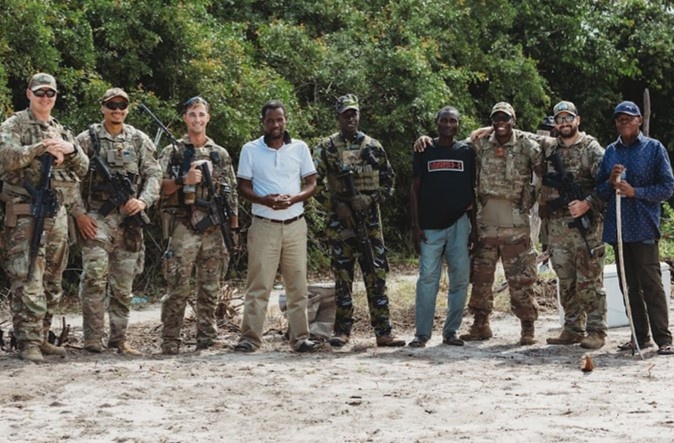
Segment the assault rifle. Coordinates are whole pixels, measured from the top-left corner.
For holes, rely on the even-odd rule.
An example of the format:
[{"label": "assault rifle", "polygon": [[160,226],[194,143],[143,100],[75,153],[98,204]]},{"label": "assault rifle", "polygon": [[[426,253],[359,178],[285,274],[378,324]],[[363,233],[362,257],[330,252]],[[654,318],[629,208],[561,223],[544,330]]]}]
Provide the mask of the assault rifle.
[{"label": "assault rifle", "polygon": [[[362,257],[364,267],[363,271],[368,272],[373,272],[376,267],[372,244],[368,233],[367,220],[367,211],[353,211],[355,222],[355,233],[358,243],[358,247]],[[354,185],[354,172],[350,169],[346,169],[340,176],[344,184],[347,191],[352,198],[359,194]]]},{"label": "assault rifle", "polygon": [[[189,170],[195,154],[195,149],[193,145],[189,144],[185,144],[185,151],[183,156],[182,165],[171,164],[171,170],[172,178],[183,177]],[[174,152],[177,152],[177,144],[178,142],[165,125],[141,102],[138,107],[140,111],[147,113],[160,130],[168,137],[174,149]],[[184,198],[184,194],[187,193],[194,192],[194,185],[185,185],[182,190],[182,198]]]},{"label": "assault rifle", "polygon": [[[566,208],[571,201],[578,200],[582,201],[585,197],[578,182],[574,178],[572,173],[565,170],[563,163],[558,153],[555,152],[546,158],[553,166],[555,173],[548,173],[544,175],[543,180],[544,185],[558,189],[560,196],[552,200],[547,203],[551,211],[562,209],[566,210]],[[593,257],[593,252],[588,243],[587,238],[587,233],[591,225],[591,220],[590,218],[591,210],[579,217],[574,218],[573,222],[568,224],[569,228],[573,228],[578,229],[590,256]]]},{"label": "assault rifle", "polygon": [[[101,216],[105,217],[118,207],[126,204],[135,194],[132,183],[128,175],[118,171],[112,174],[99,155],[95,155],[91,160],[92,164],[104,180],[104,184],[95,186],[94,190],[108,193],[109,197],[98,211]],[[140,212],[126,217],[121,224],[122,228],[128,225],[143,227],[150,225],[150,220],[144,210]]]},{"label": "assault rifle", "polygon": [[40,156],[39,160],[41,164],[41,186],[37,190],[29,181],[24,181],[23,186],[31,196],[32,202],[30,206],[30,215],[34,218],[33,230],[30,241],[29,258],[28,279],[32,278],[36,258],[39,250],[44,228],[44,224],[45,218],[50,218],[56,215],[58,208],[58,203],[55,192],[51,188],[51,181],[53,172],[54,158],[51,154],[45,153]]},{"label": "assault rifle", "polygon": [[[231,256],[234,252],[235,245],[230,222],[233,212],[228,200],[227,196],[231,191],[228,185],[223,185],[223,193],[217,193],[209,168],[207,163],[202,163],[197,166],[202,172],[202,178],[208,190],[209,200],[206,201],[198,199],[194,201],[196,206],[206,208],[209,215],[195,225],[196,230],[202,233],[211,226],[219,225],[226,247]],[[214,163],[220,163],[219,156],[215,151],[210,154]]]}]

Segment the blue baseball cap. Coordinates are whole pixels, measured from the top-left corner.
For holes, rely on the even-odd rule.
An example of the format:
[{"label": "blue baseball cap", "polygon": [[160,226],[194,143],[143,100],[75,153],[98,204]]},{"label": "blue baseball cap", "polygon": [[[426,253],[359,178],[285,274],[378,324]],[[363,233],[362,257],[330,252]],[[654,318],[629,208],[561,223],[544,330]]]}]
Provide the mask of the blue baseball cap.
[{"label": "blue baseball cap", "polygon": [[634,102],[630,101],[623,101],[617,105],[614,111],[613,116],[614,120],[619,114],[626,114],[632,116],[642,116],[639,108]]}]

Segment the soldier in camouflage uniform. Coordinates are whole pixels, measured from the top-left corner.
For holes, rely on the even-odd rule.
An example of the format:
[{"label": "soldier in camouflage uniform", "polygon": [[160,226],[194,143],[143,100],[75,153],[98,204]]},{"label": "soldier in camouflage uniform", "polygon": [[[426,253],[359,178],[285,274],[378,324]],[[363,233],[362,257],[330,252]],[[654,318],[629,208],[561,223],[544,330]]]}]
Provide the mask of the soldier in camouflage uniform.
[{"label": "soldier in camouflage uniform", "polygon": [[[162,150],[159,160],[164,174],[162,185],[162,222],[168,237],[169,245],[164,256],[164,275],[168,284],[167,293],[162,299],[162,354],[178,355],[181,342],[180,335],[187,301],[191,292],[190,285],[191,273],[196,267],[197,349],[205,349],[213,344],[217,336],[215,311],[220,291],[220,281],[227,253],[221,231],[217,224],[208,226],[201,232],[197,227],[208,215],[208,208],[190,201],[193,197],[184,192],[191,185],[197,202],[208,202],[211,197],[202,176],[202,171],[195,166],[200,163],[207,163],[217,192],[227,191],[226,197],[234,213],[229,222],[232,229],[238,229],[237,209],[236,178],[230,157],[226,149],[216,144],[205,132],[210,118],[208,102],[200,97],[194,97],[183,104],[183,119],[187,127],[187,133],[175,146],[169,145]],[[186,147],[193,151],[186,160]]]},{"label": "soldier in camouflage uniform", "polygon": [[470,312],[474,314],[474,321],[468,333],[460,337],[465,340],[484,340],[492,336],[488,318],[493,308],[493,296],[492,287],[496,265],[500,257],[502,262],[509,288],[512,311],[521,321],[521,346],[535,343],[535,330],[534,323],[538,316],[538,306],[534,296],[533,285],[536,279],[536,256],[530,236],[529,212],[535,201],[535,188],[532,182],[533,173],[541,171],[541,151],[539,145],[525,136],[521,131],[513,129],[516,119],[515,111],[509,103],[499,102],[491,110],[493,133],[486,137],[477,138],[473,143],[477,159],[478,176],[477,180],[479,207],[477,218],[478,228],[478,239],[473,266],[473,284],[469,305]]},{"label": "soldier in camouflage uniform", "polygon": [[[538,316],[538,306],[534,296],[533,285],[536,279],[536,256],[531,239],[529,213],[535,201],[536,188],[533,182],[534,172],[540,177],[542,156],[540,146],[523,132],[513,129],[516,119],[515,111],[509,103],[499,102],[492,108],[491,115],[493,133],[478,136],[471,142],[476,153],[478,213],[477,217],[478,239],[474,254],[472,269],[472,288],[469,304],[469,311],[474,314],[474,321],[468,333],[459,336],[463,340],[485,340],[493,337],[488,318],[493,309],[493,293],[492,288],[497,261],[501,258],[509,288],[512,311],[521,321],[521,346],[535,343],[535,328],[534,323]],[[421,150],[432,141],[429,137],[423,136],[415,142],[415,150]]]},{"label": "soldier in camouflage uniform", "polygon": [[[5,206],[4,237],[6,248],[3,262],[11,283],[14,330],[21,359],[41,363],[44,355],[65,355],[65,350],[48,344],[46,337],[54,308],[61,293],[61,274],[67,260],[67,218],[64,203],[68,200],[80,177],[84,176],[88,167],[88,160],[69,131],[65,130],[51,115],[57,96],[57,85],[53,76],[43,73],[32,76],[26,94],[30,102],[28,109],[17,113],[6,120],[0,129],[0,164],[2,168],[0,176],[4,183],[1,199]],[[34,267],[32,277],[28,277],[30,241],[35,221],[30,215],[31,197],[24,186],[25,182],[31,183],[36,190],[42,187],[40,157],[44,154],[54,156],[54,170],[52,176],[51,187],[56,193],[59,204],[55,216],[46,218],[40,247],[33,263]]]},{"label": "soldier in camouflage uniform", "polygon": [[[379,205],[392,196],[394,189],[394,172],[380,143],[358,130],[359,116],[359,104],[356,96],[349,94],[338,98],[336,108],[340,131],[321,141],[315,151],[315,161],[318,174],[318,197],[329,212],[326,234],[332,250],[332,267],[335,274],[335,288],[337,309],[333,336],[330,341],[331,346],[340,347],[349,342],[353,321],[352,289],[355,263],[359,262],[364,277],[372,326],[374,329],[378,346],[404,346],[405,342],[392,335],[392,324],[389,317],[389,302],[386,292],[386,278],[388,266],[383,237]],[[368,255],[363,249],[363,243],[356,235],[358,221],[364,223],[371,247],[373,263],[368,263]],[[359,215],[366,220],[356,220]]]},{"label": "soldier in camouflage uniform", "polygon": [[83,271],[80,284],[80,296],[83,314],[84,347],[87,351],[98,353],[103,351],[101,340],[104,334],[104,318],[108,296],[107,309],[110,325],[108,348],[116,348],[119,353],[141,355],[126,342],[126,331],[128,323],[133,279],[143,268],[143,235],[141,226],[134,222],[128,223],[127,218],[141,213],[158,200],[161,180],[161,170],[156,158],[156,148],[147,135],[124,122],[128,112],[129,99],[125,91],[119,88],[113,88],[106,91],[101,100],[101,110],[104,120],[79,134],[77,138],[85,153],[92,159],[97,155],[112,174],[121,173],[131,181],[134,194],[123,206],[112,207],[107,217],[98,212],[109,202],[110,192],[104,189],[106,183],[101,173],[92,167],[82,184],[82,192],[79,202],[73,205],[73,212],[82,240]]},{"label": "soldier in camouflage uniform", "polygon": [[[546,343],[564,345],[578,343],[584,348],[597,349],[604,345],[607,328],[607,313],[606,296],[603,286],[604,246],[602,240],[604,204],[594,189],[595,179],[604,151],[596,139],[578,130],[580,119],[576,106],[572,102],[563,101],[554,106],[554,122],[558,138],[537,137],[545,156],[544,178],[539,200],[541,218],[547,226],[550,259],[558,278],[561,304],[564,310],[564,328],[559,336],[548,338]],[[559,185],[559,176],[550,158],[554,155],[560,157],[565,172],[572,174],[583,194],[584,199],[575,199],[562,205],[559,189],[551,185]],[[580,230],[568,225],[585,216],[590,223],[584,238]]]}]

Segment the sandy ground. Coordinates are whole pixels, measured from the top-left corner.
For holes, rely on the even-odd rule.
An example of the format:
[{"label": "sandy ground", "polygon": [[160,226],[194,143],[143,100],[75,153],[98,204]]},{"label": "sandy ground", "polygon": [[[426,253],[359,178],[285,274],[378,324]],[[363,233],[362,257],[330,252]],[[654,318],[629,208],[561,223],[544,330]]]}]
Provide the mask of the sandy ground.
[{"label": "sandy ground", "polygon": [[[611,329],[605,348],[588,353],[577,346],[546,346],[544,338],[559,332],[559,317],[549,309],[537,323],[538,345],[519,347],[519,322],[509,313],[499,312],[493,316],[494,339],[458,347],[443,346],[437,334],[425,349],[400,348],[379,349],[365,324],[347,347],[334,352],[327,345],[319,352],[309,355],[291,353],[272,323],[281,324],[277,306],[271,302],[271,335],[261,351],[251,354],[233,353],[231,347],[237,336],[226,324],[221,330],[221,342],[213,349],[195,352],[193,346],[185,346],[180,357],[159,356],[159,313],[156,305],[132,313],[131,342],[148,354],[143,357],[127,357],[108,352],[96,356],[81,350],[81,323],[77,316],[67,319],[74,326],[66,360],[52,357],[43,365],[24,364],[11,352],[0,353],[0,441],[13,442],[269,442],[273,441],[382,442],[488,441],[614,442],[619,441],[669,442],[674,439],[674,357],[657,356],[652,348],[645,352],[645,361],[615,348],[629,338],[628,328]],[[579,369],[584,356],[589,354],[596,368],[587,374]],[[414,331],[399,326],[397,332],[411,340]],[[465,318],[464,330],[471,321]]]}]

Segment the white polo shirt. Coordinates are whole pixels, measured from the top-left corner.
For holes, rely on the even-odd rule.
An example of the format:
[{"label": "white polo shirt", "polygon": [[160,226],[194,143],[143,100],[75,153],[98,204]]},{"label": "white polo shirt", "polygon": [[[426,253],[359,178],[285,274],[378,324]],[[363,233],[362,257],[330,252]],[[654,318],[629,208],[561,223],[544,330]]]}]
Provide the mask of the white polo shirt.
[{"label": "white polo shirt", "polygon": [[[247,143],[241,149],[238,167],[237,177],[252,181],[253,191],[260,196],[271,194],[285,194],[294,195],[300,192],[303,178],[316,174],[316,171],[309,148],[305,142],[293,139],[288,143],[277,149],[270,148],[264,141],[264,136],[258,139]],[[303,213],[303,202],[299,202],[283,210],[274,210],[267,206],[255,203],[252,204],[252,214],[274,220],[286,220],[297,217]]]}]

